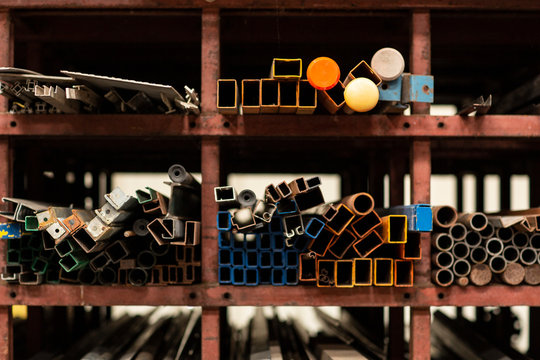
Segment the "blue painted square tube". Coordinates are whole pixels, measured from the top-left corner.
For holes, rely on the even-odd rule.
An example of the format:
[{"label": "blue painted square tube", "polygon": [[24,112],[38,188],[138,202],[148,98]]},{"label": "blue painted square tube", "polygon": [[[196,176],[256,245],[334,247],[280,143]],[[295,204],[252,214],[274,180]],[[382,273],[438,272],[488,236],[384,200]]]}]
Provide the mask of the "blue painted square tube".
[{"label": "blue painted square tube", "polygon": [[285,269],[272,268],[272,281],[271,279],[272,285],[278,286],[281,286],[285,284],[285,273],[286,275]]},{"label": "blue painted square tube", "polygon": [[246,269],[242,266],[236,266],[232,268],[232,284],[235,285],[245,285],[246,283]]},{"label": "blue painted square tube", "polygon": [[232,267],[228,266],[219,266],[219,268],[218,279],[220,284],[230,284],[232,281]]},{"label": "blue painted square tube", "polygon": [[245,270],[245,277],[246,285],[249,286],[255,286],[259,285],[259,273],[258,269],[249,269],[249,268]]}]

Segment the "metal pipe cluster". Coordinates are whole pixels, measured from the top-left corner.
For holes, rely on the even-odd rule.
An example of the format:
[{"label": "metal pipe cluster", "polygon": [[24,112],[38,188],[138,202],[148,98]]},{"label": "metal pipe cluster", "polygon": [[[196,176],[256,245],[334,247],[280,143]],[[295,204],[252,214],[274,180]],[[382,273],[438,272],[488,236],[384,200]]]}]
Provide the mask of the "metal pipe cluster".
[{"label": "metal pipe cluster", "polygon": [[321,183],[318,177],[307,179],[301,177],[289,182],[284,181],[276,185],[271,184],[266,187],[263,199],[258,199],[252,190],[244,190],[237,194],[232,186],[215,187],[215,200],[221,206],[217,216],[217,227],[219,231],[219,280],[220,284],[249,285],[269,284],[276,285],[296,285],[300,282],[315,284],[319,287],[389,286],[409,287],[413,285],[413,260],[421,259],[420,242],[420,231],[431,231],[431,208],[425,205],[415,205],[375,211],[373,198],[367,193],[359,193],[348,196],[335,203],[325,203],[320,187]]},{"label": "metal pipe cluster", "polygon": [[6,258],[7,266],[2,269],[1,280],[31,285],[66,282],[91,285],[130,284],[134,286],[178,284],[190,284],[200,280],[201,253],[200,248],[200,225],[201,195],[200,184],[180,165],[172,165],[169,170],[170,198],[149,187],[136,191],[136,197],[128,196],[119,187],[105,195],[105,202],[99,209],[91,210],[75,209],[15,198],[3,198],[3,202],[12,203],[14,210],[0,213],[0,215],[14,222],[0,224],[0,236],[8,242]]},{"label": "metal pipe cluster", "polygon": [[536,216],[514,215],[493,215],[487,216],[480,212],[458,214],[456,210],[449,206],[438,206],[433,208],[434,231],[432,235],[432,244],[433,248],[432,257],[433,269],[432,276],[433,282],[440,286],[449,286],[455,283],[461,286],[471,285],[484,286],[494,281],[498,281],[511,285],[518,285],[524,283],[531,285],[540,285],[540,235],[536,222]]},{"label": "metal pipe cluster", "polygon": [[0,94],[10,100],[10,113],[25,114],[46,114],[63,113],[67,114],[90,113],[131,113],[200,114],[198,94],[188,86],[184,86],[185,96],[183,96],[172,86],[69,71],[61,71],[64,76],[54,76],[44,75],[30,70],[7,67],[1,67],[0,72]]}]

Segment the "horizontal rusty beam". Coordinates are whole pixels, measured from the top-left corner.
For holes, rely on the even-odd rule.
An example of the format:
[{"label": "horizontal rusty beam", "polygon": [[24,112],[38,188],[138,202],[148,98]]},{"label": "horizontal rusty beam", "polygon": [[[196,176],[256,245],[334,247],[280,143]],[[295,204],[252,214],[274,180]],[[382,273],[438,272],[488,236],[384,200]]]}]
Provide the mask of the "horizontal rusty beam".
[{"label": "horizontal rusty beam", "polygon": [[117,305],[179,305],[216,307],[221,306],[326,306],[338,304],[345,306],[411,306],[415,307],[436,306],[516,306],[521,305],[540,306],[540,286],[510,286],[500,285],[462,288],[458,286],[452,286],[448,288],[431,287],[423,288],[368,287],[356,288],[318,288],[314,286],[300,286],[278,287],[268,286],[246,287],[207,285],[156,287],[150,286],[141,287],[119,286],[106,287],[107,292],[103,292],[103,286],[53,285],[27,286],[10,285],[0,287],[0,305],[9,305],[20,304],[46,306],[52,305],[57,306],[86,305],[100,306]]},{"label": "horizontal rusty beam", "polygon": [[540,4],[534,0],[526,0],[517,2],[510,0],[496,0],[492,1],[486,0],[403,0],[385,1],[373,0],[353,0],[345,2],[338,2],[323,0],[315,0],[307,2],[303,0],[261,0],[257,1],[249,0],[221,0],[217,1],[193,0],[163,0],[159,1],[149,0],[117,0],[113,1],[103,0],[58,0],[54,1],[46,0],[4,0],[0,6],[0,9],[91,9],[99,8],[103,9],[120,8],[141,9],[168,9],[191,8],[229,8],[238,9],[242,8],[259,9],[311,9],[320,10],[343,9],[371,10],[380,9],[446,9],[495,10],[499,9],[516,10],[540,10]]},{"label": "horizontal rusty beam", "polygon": [[0,135],[21,136],[71,136],[149,137],[156,136],[172,137],[181,136],[249,136],[272,137],[402,137],[458,138],[471,137],[514,138],[520,137],[531,138],[540,136],[540,116],[524,115],[490,115],[479,117],[412,115],[317,115],[300,117],[295,115],[265,115],[231,116],[216,115],[199,117],[167,115],[122,115],[118,114],[106,115],[65,114],[55,115],[24,115],[0,114]]}]

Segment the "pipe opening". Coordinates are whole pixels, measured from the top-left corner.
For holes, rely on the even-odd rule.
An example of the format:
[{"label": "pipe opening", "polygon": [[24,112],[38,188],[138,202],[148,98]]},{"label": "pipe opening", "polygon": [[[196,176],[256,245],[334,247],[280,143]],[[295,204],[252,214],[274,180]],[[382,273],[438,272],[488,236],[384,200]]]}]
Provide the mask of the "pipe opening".
[{"label": "pipe opening", "polygon": [[454,240],[459,241],[464,239],[466,235],[467,231],[466,227],[462,224],[460,223],[456,223],[450,228],[449,233],[454,239]]},{"label": "pipe opening", "polygon": [[465,239],[466,244],[470,246],[471,247],[475,247],[480,245],[482,240],[482,238],[479,232],[471,231],[472,232],[468,232]]},{"label": "pipe opening", "polygon": [[491,223],[488,223],[486,227],[482,230],[480,232],[480,236],[481,234],[482,238],[490,238],[494,236],[495,234],[495,229]]},{"label": "pipe opening", "polygon": [[218,89],[218,97],[219,101],[218,103],[218,107],[236,107],[236,81],[232,80],[220,80],[218,84],[219,84]]},{"label": "pipe opening", "polygon": [[442,269],[444,270],[439,270],[436,274],[436,281],[438,285],[442,286],[446,286],[450,285],[453,281],[454,277],[452,272],[446,269]]},{"label": "pipe opening", "polygon": [[471,227],[476,230],[480,230],[486,227],[488,223],[488,219],[487,218],[484,214],[480,213],[475,213],[472,217],[470,221]]},{"label": "pipe opening", "polygon": [[436,216],[436,221],[442,226],[446,226],[446,227],[450,226],[456,222],[457,218],[457,213],[455,209],[451,207],[447,206],[443,206],[437,211]]},{"label": "pipe opening", "polygon": [[436,239],[437,248],[442,251],[447,251],[451,250],[452,246],[453,246],[454,242],[452,238],[446,234],[442,234]]},{"label": "pipe opening", "polygon": [[512,246],[508,246],[510,247],[506,247],[503,252],[503,257],[509,262],[516,262],[519,258],[520,254],[517,248]]},{"label": "pipe opening", "polygon": [[356,211],[360,213],[366,213],[372,210],[372,209],[374,205],[373,198],[370,196],[366,194],[360,194],[355,198],[354,203],[354,205],[353,205]]},{"label": "pipe opening", "polygon": [[107,285],[111,284],[115,282],[117,277],[117,274],[115,270],[109,267],[105,267],[101,272],[98,272],[98,282],[103,285]]},{"label": "pipe opening", "polygon": [[505,241],[510,241],[514,235],[514,232],[512,228],[508,227],[509,228],[498,228],[497,231],[497,237],[501,240],[507,242]]},{"label": "pipe opening", "polygon": [[530,244],[532,248],[538,251],[539,249],[540,251],[540,234],[536,233],[537,234],[532,234],[530,238]]},{"label": "pipe opening", "polygon": [[145,269],[152,268],[156,263],[156,258],[154,254],[153,254],[149,251],[143,251],[138,254],[137,258],[137,262],[138,266]]},{"label": "pipe opening", "polygon": [[487,241],[486,248],[489,254],[494,256],[499,254],[503,251],[503,246],[502,242],[498,239],[494,238]]},{"label": "pipe opening", "polygon": [[515,246],[519,248],[525,247],[528,245],[529,239],[527,234],[522,232],[520,232],[513,235],[512,241],[514,245]]},{"label": "pipe opening", "polygon": [[499,273],[504,271],[507,265],[507,263],[504,258],[503,258],[499,256],[495,256],[497,257],[493,257],[490,261],[490,268],[491,268],[493,272]]},{"label": "pipe opening", "polygon": [[485,249],[481,247],[477,247],[473,249],[472,248],[470,256],[473,262],[478,264],[486,261],[488,257],[488,255]]},{"label": "pipe opening", "polygon": [[452,255],[450,253],[446,252],[442,252],[438,254],[437,255],[437,259],[436,257],[437,265],[442,268],[446,268],[450,267],[453,263],[454,259]]},{"label": "pipe opening", "polygon": [[128,276],[128,280],[131,285],[136,286],[140,286],[145,285],[148,279],[148,274],[146,270],[138,268],[136,268],[130,270]]},{"label": "pipe opening", "polygon": [[466,258],[469,254],[469,247],[464,243],[458,243],[454,245],[453,252],[455,257],[460,258]]},{"label": "pipe opening", "polygon": [[520,258],[523,263],[527,265],[531,265],[535,263],[537,260],[537,253],[534,249],[530,248],[526,248],[521,251]]}]

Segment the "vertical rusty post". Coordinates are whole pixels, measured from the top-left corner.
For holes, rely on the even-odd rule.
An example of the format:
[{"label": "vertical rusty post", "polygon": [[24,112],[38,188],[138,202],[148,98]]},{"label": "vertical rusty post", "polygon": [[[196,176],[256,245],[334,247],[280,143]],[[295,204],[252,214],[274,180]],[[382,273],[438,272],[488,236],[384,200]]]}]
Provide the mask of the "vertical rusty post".
[{"label": "vertical rusty post", "polygon": [[[429,10],[415,10],[412,12],[411,25],[411,38],[410,61],[410,69],[411,73],[421,75],[429,75],[431,72],[431,45],[430,22],[430,15]],[[412,112],[415,114],[429,114],[430,104],[428,103],[412,103]]]},{"label": "vertical rusty post", "polygon": [[[431,49],[430,14],[428,10],[413,10],[411,18],[411,34],[410,67],[412,74],[428,75],[431,71]],[[410,157],[411,189],[411,203],[430,203],[431,150],[431,144],[429,140],[419,139],[414,139],[411,144]],[[410,359],[430,359],[430,311],[428,306],[424,308],[411,308],[411,318]],[[429,286],[431,269],[430,260],[430,243],[429,234],[422,234],[422,260],[415,263],[415,285],[422,287]],[[424,103],[412,103],[412,114],[430,114],[430,105]]]},{"label": "vertical rusty post", "polygon": [[[405,345],[404,340],[404,314],[403,307],[390,307],[389,318],[389,336],[388,359],[393,360],[404,359],[404,349]],[[405,160],[402,156],[393,155],[390,160],[390,170],[389,174],[390,192],[390,206],[403,205],[404,191]],[[395,154],[400,152],[394,152]]]},{"label": "vertical rusty post", "polygon": [[201,360],[212,360],[219,359],[220,349],[220,308],[207,308],[203,307],[202,314],[202,355]]},{"label": "vertical rusty post", "polygon": [[[217,255],[218,254],[216,218],[218,207],[214,200],[213,193],[213,188],[219,186],[220,176],[220,153],[219,138],[209,137],[203,137],[201,145],[202,200],[202,282],[207,285],[216,284],[218,280]],[[216,113],[216,83],[220,73],[220,18],[219,9],[202,9],[201,60],[201,102],[202,122],[211,119]],[[220,313],[219,308],[202,308],[202,360],[211,360],[219,358],[220,344],[219,332],[220,324]]]},{"label": "vertical rusty post", "polygon": [[[9,66],[13,65],[13,26],[10,11],[4,10],[0,12],[0,66]],[[0,306],[0,360],[11,360],[13,357],[13,340],[12,311],[11,306]],[[0,196],[10,196],[12,191],[12,166],[9,140],[6,136],[5,138],[0,138]],[[0,266],[4,266],[7,242],[3,241],[0,244]],[[8,110],[8,103],[6,97],[0,100],[0,112],[4,112]]]},{"label": "vertical rusty post", "polygon": [[216,113],[217,96],[216,93],[216,85],[220,72],[220,18],[219,9],[209,8],[204,8],[202,14],[202,30],[201,53],[201,109],[203,114],[212,113]]}]

